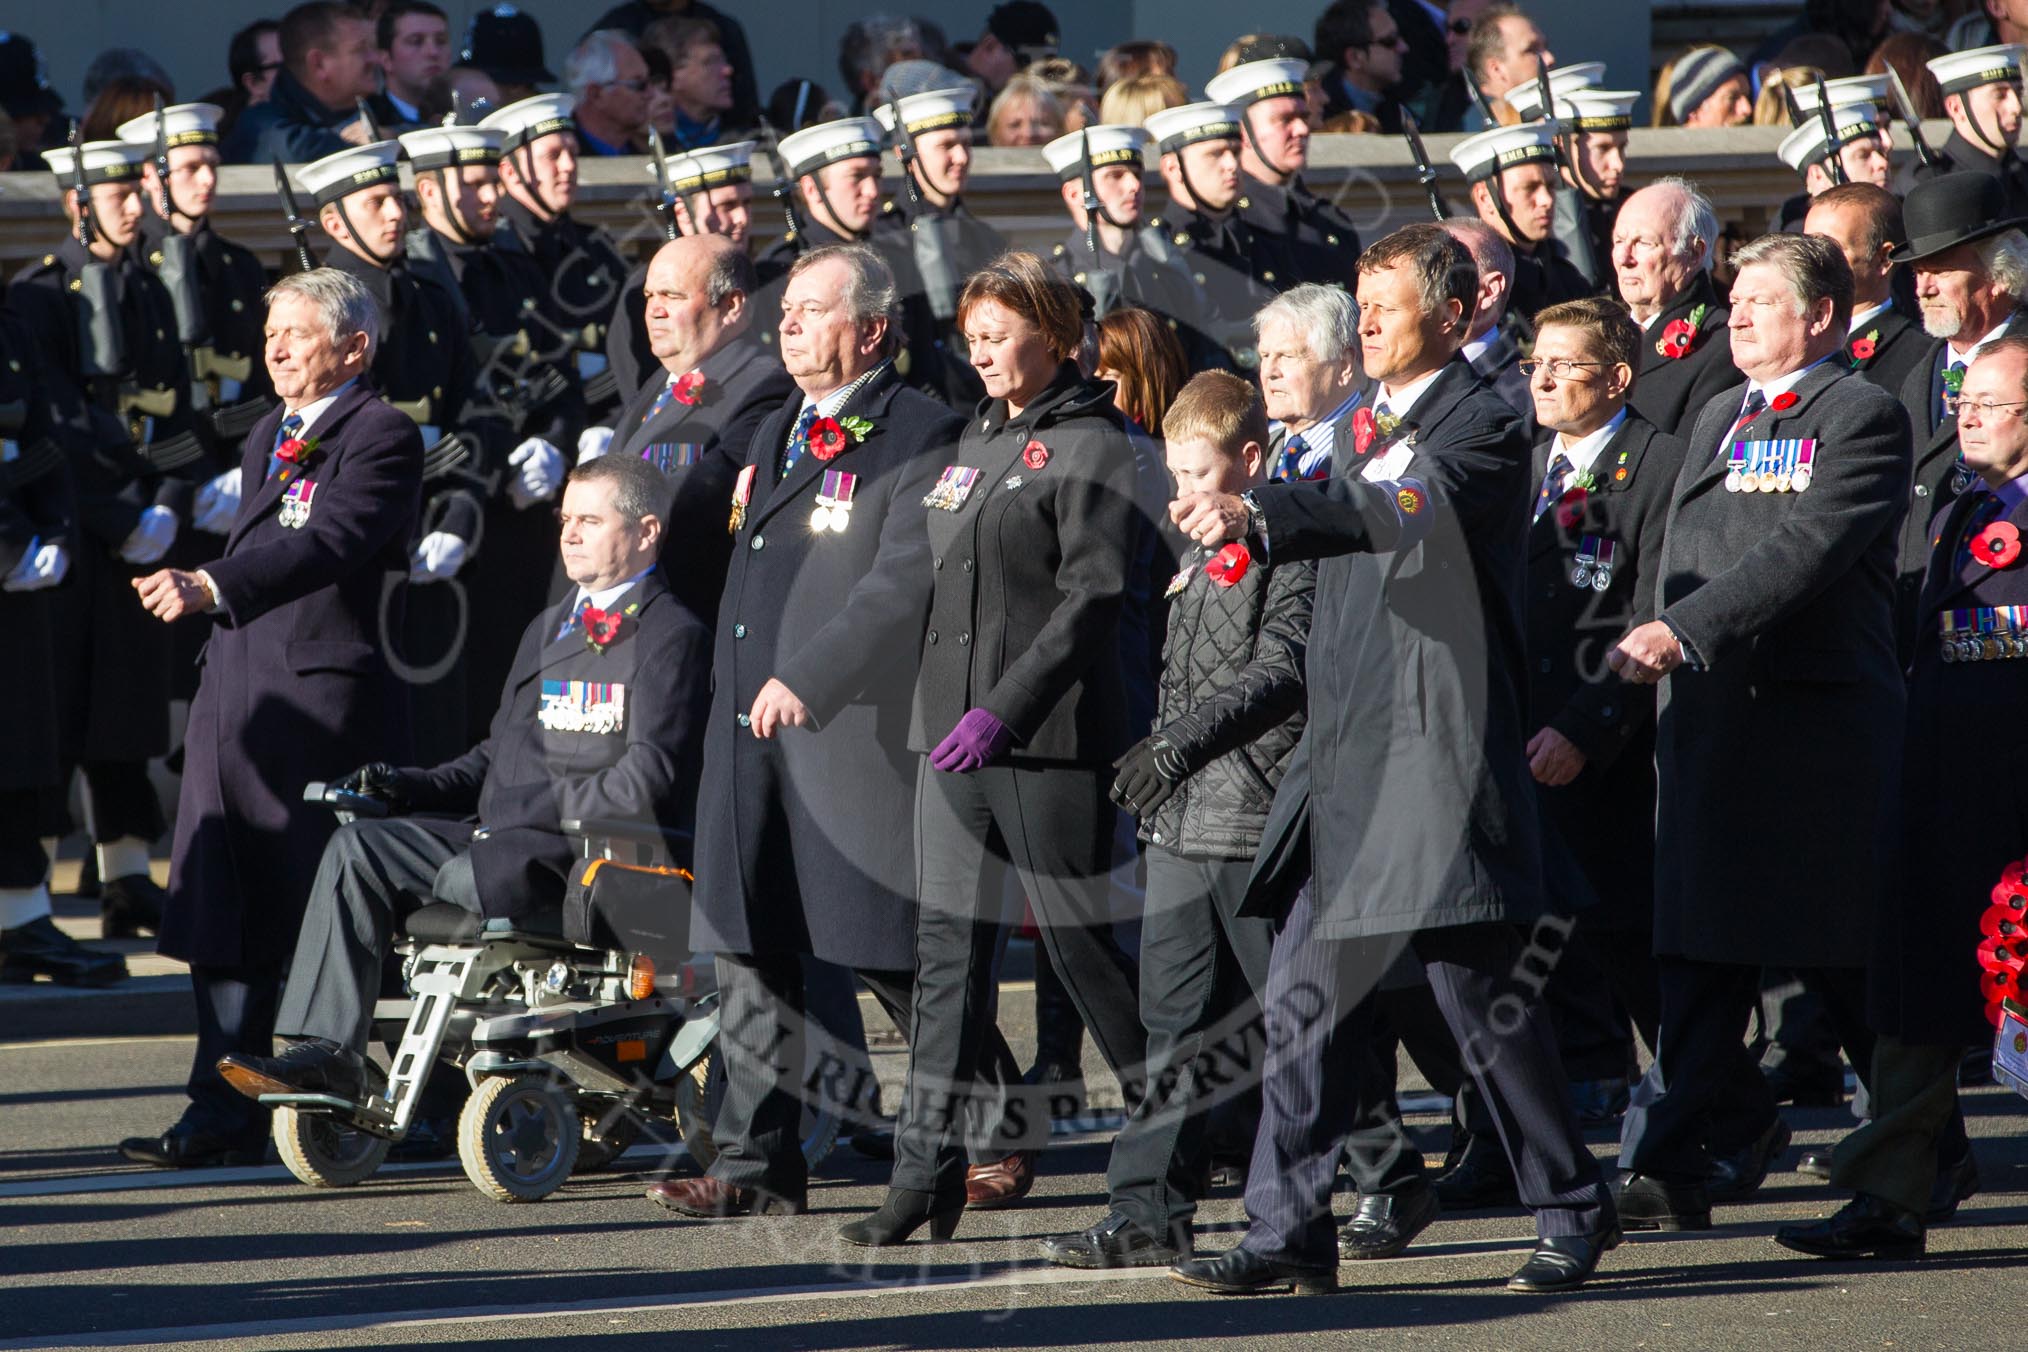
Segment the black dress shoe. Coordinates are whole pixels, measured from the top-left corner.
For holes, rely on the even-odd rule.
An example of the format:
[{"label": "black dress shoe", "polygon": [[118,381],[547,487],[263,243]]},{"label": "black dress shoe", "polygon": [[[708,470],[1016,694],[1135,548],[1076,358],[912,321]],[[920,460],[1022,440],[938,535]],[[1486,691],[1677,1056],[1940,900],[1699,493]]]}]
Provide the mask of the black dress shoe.
[{"label": "black dress shoe", "polygon": [[123,955],[87,948],[62,931],[47,914],[17,927],[0,932],[0,983],[30,983],[40,976],[65,986],[106,987],[127,979],[129,972]]},{"label": "black dress shoe", "polygon": [[1980,1179],[1975,1158],[1969,1149],[1955,1162],[1941,1162],[1923,1220],[1926,1226],[1942,1224],[1952,1220],[1960,1203],[1979,1192]]},{"label": "black dress shoe", "polygon": [[1591,1235],[1550,1237],[1541,1239],[1531,1258],[1506,1283],[1509,1290],[1532,1293],[1552,1293],[1572,1290],[1582,1285],[1594,1271],[1604,1253],[1618,1246],[1622,1240],[1622,1230],[1616,1225],[1603,1233]]},{"label": "black dress shoe", "polygon": [[1630,1101],[1630,1088],[1624,1077],[1609,1079],[1572,1081],[1569,1086],[1569,1098],[1579,1126],[1604,1126],[1617,1120],[1625,1113]]},{"label": "black dress shoe", "polygon": [[1792,1141],[1792,1131],[1778,1115],[1760,1137],[1737,1150],[1714,1158],[1706,1187],[1709,1202],[1729,1204],[1743,1202],[1759,1189],[1775,1162]]},{"label": "black dress shoe", "polygon": [[1844,1079],[1842,1067],[1834,1063],[1829,1066],[1802,1070],[1783,1065],[1761,1071],[1768,1087],[1777,1103],[1790,1103],[1800,1107],[1825,1107],[1838,1105],[1844,1099]]},{"label": "black dress shoe", "polygon": [[158,1137],[135,1137],[122,1140],[118,1147],[121,1155],[134,1162],[175,1169],[261,1164],[265,1158],[266,1142],[264,1138],[245,1140],[216,1136],[210,1133],[171,1129]]},{"label": "black dress shoe", "polygon": [[1188,1241],[1180,1248],[1149,1232],[1118,1211],[1111,1211],[1097,1224],[1083,1232],[1046,1238],[1041,1245],[1043,1256],[1054,1265],[1085,1269],[1168,1266],[1190,1255]]},{"label": "black dress shoe", "polygon": [[1317,1267],[1274,1260],[1237,1246],[1219,1255],[1182,1261],[1171,1267],[1170,1276],[1177,1282],[1222,1294],[1256,1294],[1289,1291],[1299,1295],[1336,1293],[1339,1283],[1335,1267]]},{"label": "black dress shoe", "polygon": [[104,881],[100,891],[102,935],[106,939],[134,937],[144,930],[151,935],[159,932],[166,892],[147,875],[136,874]]},{"label": "black dress shoe", "polygon": [[1351,1260],[1387,1259],[1398,1256],[1443,1210],[1433,1189],[1423,1187],[1401,1194],[1362,1195],[1353,1216],[1338,1232],[1337,1242],[1340,1259]]},{"label": "black dress shoe", "polygon": [[1478,1148],[1467,1150],[1451,1168],[1432,1182],[1431,1187],[1446,1211],[1465,1211],[1519,1206],[1518,1188],[1511,1165],[1500,1147],[1481,1144]]},{"label": "black dress shoe", "polygon": [[1797,1172],[1825,1181],[1830,1180],[1832,1164],[1832,1150],[1829,1148],[1805,1150],[1798,1159]]},{"label": "black dress shoe", "polygon": [[1670,1183],[1654,1177],[1626,1171],[1615,1180],[1613,1188],[1621,1228],[1628,1230],[1693,1231],[1711,1229],[1710,1198],[1702,1185]]},{"label": "black dress shoe", "polygon": [[1775,1234],[1776,1241],[1786,1247],[1812,1256],[1839,1258],[1902,1259],[1921,1257],[1925,1248],[1925,1230],[1922,1217],[1869,1194],[1858,1193],[1851,1202],[1827,1219],[1807,1224],[1782,1226]]},{"label": "black dress shoe", "polygon": [[252,1099],[267,1094],[326,1094],[356,1102],[362,1101],[367,1077],[364,1057],[334,1042],[319,1037],[292,1040],[278,1056],[262,1057],[236,1053],[220,1058],[216,1068],[232,1087]]}]

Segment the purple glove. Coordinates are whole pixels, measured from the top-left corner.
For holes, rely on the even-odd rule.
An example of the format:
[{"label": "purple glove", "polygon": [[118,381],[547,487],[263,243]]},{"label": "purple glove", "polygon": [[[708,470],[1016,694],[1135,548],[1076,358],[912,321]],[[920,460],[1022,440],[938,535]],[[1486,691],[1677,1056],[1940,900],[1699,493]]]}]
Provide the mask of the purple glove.
[{"label": "purple glove", "polygon": [[996,716],[984,708],[974,708],[963,715],[956,726],[930,754],[933,768],[945,772],[968,773],[982,767],[1002,754],[1013,741],[1013,732]]}]

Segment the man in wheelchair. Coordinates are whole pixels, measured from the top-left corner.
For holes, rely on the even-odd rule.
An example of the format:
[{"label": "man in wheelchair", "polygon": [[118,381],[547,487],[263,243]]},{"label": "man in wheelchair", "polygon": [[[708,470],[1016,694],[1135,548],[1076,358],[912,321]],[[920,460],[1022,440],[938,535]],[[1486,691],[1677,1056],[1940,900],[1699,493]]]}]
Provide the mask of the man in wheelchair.
[{"label": "man in wheelchair", "polygon": [[580,464],[568,477],[560,509],[562,569],[575,586],[568,604],[541,612],[525,630],[486,740],[462,756],[432,768],[366,764],[335,786],[381,800],[397,815],[356,820],[338,829],[322,857],[275,1025],[285,1044],[275,1056],[228,1055],[219,1061],[220,1073],[243,1094],[324,1093],[361,1101],[367,1094],[367,1047],[373,1007],[393,938],[410,914],[431,903],[454,904],[483,921],[505,918],[517,928],[554,927],[575,855],[560,822],[603,817],[690,831],[709,694],[711,634],[672,594],[656,566],[665,528],[657,513],[667,487],[653,466],[637,458],[607,457]]}]

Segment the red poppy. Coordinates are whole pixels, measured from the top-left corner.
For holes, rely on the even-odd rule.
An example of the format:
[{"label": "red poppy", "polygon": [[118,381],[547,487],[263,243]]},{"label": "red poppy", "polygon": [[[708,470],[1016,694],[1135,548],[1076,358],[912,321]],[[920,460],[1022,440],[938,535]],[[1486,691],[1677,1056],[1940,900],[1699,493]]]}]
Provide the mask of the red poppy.
[{"label": "red poppy", "polygon": [[849,444],[846,432],[834,418],[818,418],[810,427],[808,435],[809,450],[818,460],[827,462],[842,452]]},{"label": "red poppy", "polygon": [[671,387],[671,397],[675,402],[687,406],[694,406],[698,403],[705,384],[705,378],[700,371],[692,370],[675,380]]},{"label": "red poppy", "polygon": [[1997,521],[1990,524],[1971,541],[1969,546],[1972,557],[1985,566],[1996,569],[2009,568],[2019,561],[2022,549],[2019,529],[2007,521]]},{"label": "red poppy", "polygon": [[1873,339],[1863,337],[1853,341],[1850,346],[1850,354],[1854,360],[1862,362],[1872,359],[1876,355],[1877,345]]},{"label": "red poppy", "polygon": [[280,443],[274,453],[277,459],[294,464],[306,464],[309,448],[301,438],[289,438]]},{"label": "red poppy", "polygon": [[1045,467],[1050,457],[1050,451],[1038,440],[1031,440],[1025,446],[1022,453],[1023,464],[1032,471],[1039,471]]},{"label": "red poppy", "polygon": [[1679,318],[1666,325],[1656,347],[1660,354],[1671,359],[1680,359],[1689,355],[1698,330],[1696,326],[1684,318]]},{"label": "red poppy", "polygon": [[1576,525],[1583,520],[1589,492],[1582,486],[1569,488],[1559,499],[1556,506],[1556,519],[1561,527],[1568,528]]},{"label": "red poppy", "polygon": [[1234,542],[1226,545],[1204,566],[1206,574],[1217,586],[1230,587],[1242,580],[1251,565],[1250,553],[1242,543]]},{"label": "red poppy", "polygon": [[1355,453],[1361,455],[1367,454],[1378,434],[1376,418],[1371,408],[1363,406],[1354,411],[1352,418]]},{"label": "red poppy", "polygon": [[581,613],[581,620],[589,645],[601,652],[618,637],[625,617],[623,612],[615,610],[603,610],[593,607],[586,607]]},{"label": "red poppy", "polygon": [[1800,402],[1798,397],[1793,391],[1786,391],[1774,397],[1769,406],[1777,413],[1782,412],[1794,407]]}]

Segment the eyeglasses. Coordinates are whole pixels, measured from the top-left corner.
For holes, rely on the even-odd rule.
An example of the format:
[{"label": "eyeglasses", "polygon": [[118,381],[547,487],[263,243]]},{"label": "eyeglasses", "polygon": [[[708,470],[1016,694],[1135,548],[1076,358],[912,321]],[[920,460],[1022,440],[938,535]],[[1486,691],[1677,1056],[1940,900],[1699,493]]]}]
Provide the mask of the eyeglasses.
[{"label": "eyeglasses", "polygon": [[1966,413],[1976,413],[1981,424],[2003,411],[2014,412],[2028,406],[2028,400],[2005,402],[1999,402],[1991,400],[1969,401],[1953,395],[1945,395],[1945,404],[1947,412],[1962,419]]},{"label": "eyeglasses", "polygon": [[1538,370],[1546,367],[1552,377],[1562,380],[1573,379],[1579,369],[1603,368],[1604,363],[1595,361],[1582,361],[1564,358],[1547,359],[1525,359],[1516,364],[1524,377],[1532,379]]}]

